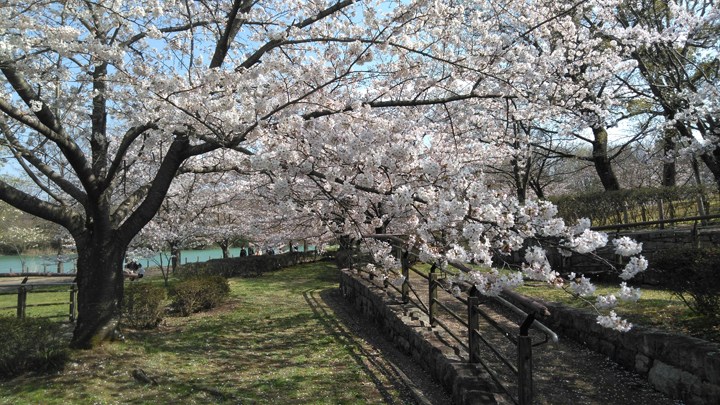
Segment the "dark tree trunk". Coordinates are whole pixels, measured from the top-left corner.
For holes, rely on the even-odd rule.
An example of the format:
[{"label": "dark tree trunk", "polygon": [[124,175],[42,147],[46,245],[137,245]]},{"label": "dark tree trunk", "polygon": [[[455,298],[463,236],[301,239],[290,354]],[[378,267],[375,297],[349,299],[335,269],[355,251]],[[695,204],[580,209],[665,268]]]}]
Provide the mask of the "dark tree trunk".
[{"label": "dark tree trunk", "polygon": [[338,239],[339,246],[339,250],[353,250],[355,247],[355,241],[351,238],[350,237],[345,235],[341,235]]},{"label": "dark tree trunk", "polygon": [[529,185],[536,195],[538,199],[544,200],[545,199],[544,192],[542,185],[541,185],[539,180],[534,179],[529,181]]},{"label": "dark tree trunk", "polygon": [[[662,186],[670,187],[674,187],[676,184],[676,180],[677,172],[675,160],[671,162],[664,162],[663,165],[662,182]],[[666,129],[665,134],[663,141],[663,152],[665,156],[670,152],[675,150],[676,146],[675,142],[672,140],[675,135],[675,131],[667,130]]]},{"label": "dark tree trunk", "polygon": [[700,157],[712,174],[717,188],[720,192],[720,164],[717,163],[720,161],[720,149],[716,148],[712,153],[703,153]]},{"label": "dark tree trunk", "polygon": [[615,191],[620,189],[619,183],[611,165],[611,162],[608,156],[607,150],[608,136],[604,127],[592,127],[594,138],[593,144],[592,159],[594,166],[603,186],[606,191]]},{"label": "dark tree trunk", "polygon": [[217,241],[216,243],[218,244],[222,251],[222,256],[225,260],[226,259],[230,257],[229,250],[229,245],[230,245],[229,241],[225,240],[223,241]]},{"label": "dark tree trunk", "polygon": [[519,162],[518,159],[513,159],[511,163],[513,170],[513,180],[514,182],[518,200],[520,204],[525,204],[527,197],[527,192],[529,176],[529,160],[524,165]]},{"label": "dark tree trunk", "polygon": [[123,293],[123,262],[126,246],[114,242],[112,238],[104,238],[100,240],[92,240],[85,243],[78,242],[77,281],[79,290],[78,295],[78,319],[71,346],[77,349],[89,349],[111,336],[119,324],[121,304]]},{"label": "dark tree trunk", "polygon": [[179,263],[181,263],[181,250],[178,245],[172,244],[171,243],[170,247],[172,270],[174,274],[176,270]]}]

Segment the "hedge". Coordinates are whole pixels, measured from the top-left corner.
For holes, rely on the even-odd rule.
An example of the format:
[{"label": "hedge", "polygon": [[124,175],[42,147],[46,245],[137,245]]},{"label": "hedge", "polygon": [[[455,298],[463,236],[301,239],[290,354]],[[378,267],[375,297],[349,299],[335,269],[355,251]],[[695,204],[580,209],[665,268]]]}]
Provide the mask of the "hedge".
[{"label": "hedge", "polygon": [[122,322],[135,329],[148,329],[156,326],[162,318],[163,311],[162,302],[166,296],[165,289],[146,282],[140,282],[127,285],[124,290],[122,310]]},{"label": "hedge", "polygon": [[180,312],[181,316],[188,316],[192,313],[214,308],[227,298],[230,292],[230,288],[226,278],[218,276],[208,276],[204,277],[188,279],[172,286],[168,295],[173,302],[173,306]]},{"label": "hedge", "polygon": [[179,266],[175,274],[179,279],[184,280],[206,276],[219,276],[227,278],[238,277],[256,277],[268,271],[272,271],[299,264],[319,260],[324,256],[312,252],[293,252],[289,253],[274,255],[264,255],[222,259],[216,259],[201,263],[190,263]]}]

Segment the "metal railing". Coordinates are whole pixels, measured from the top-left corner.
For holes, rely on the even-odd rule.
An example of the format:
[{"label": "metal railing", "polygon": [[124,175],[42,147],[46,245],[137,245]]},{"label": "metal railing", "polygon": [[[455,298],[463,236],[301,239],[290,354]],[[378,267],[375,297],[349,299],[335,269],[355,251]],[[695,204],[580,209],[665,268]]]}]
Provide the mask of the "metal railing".
[{"label": "metal railing", "polygon": [[[558,338],[556,334],[535,319],[535,313],[549,314],[547,308],[512,291],[504,290],[505,294],[514,295],[514,299],[525,302],[526,306],[536,312],[528,314],[501,297],[485,297],[523,318],[519,326],[519,334],[515,337],[480,307],[480,294],[474,287],[468,284],[467,299],[450,295],[467,307],[467,319],[458,314],[438,299],[438,290],[445,290],[440,280],[448,276],[456,276],[452,271],[432,265],[429,274],[425,274],[410,265],[409,256],[418,256],[404,248],[405,241],[396,235],[364,235],[364,237],[388,241],[397,249],[397,255],[401,262],[401,271],[404,281],[399,287],[385,281],[384,286],[394,288],[400,295],[403,303],[412,304],[428,316],[431,327],[439,326],[457,341],[468,353],[468,362],[480,364],[516,405],[531,405],[533,396],[532,361],[532,347],[550,342],[557,348]],[[516,398],[502,382],[497,374],[480,353],[482,344],[488,348],[513,374],[517,379],[518,390]],[[480,329],[480,318],[484,319],[488,325],[500,332],[510,343],[516,346],[517,358],[515,364],[509,359],[483,335]],[[428,281],[428,296],[427,303],[423,301],[410,280],[411,272]],[[452,329],[439,315],[440,310],[468,330],[467,342],[459,336]],[[545,340],[533,345],[532,340],[528,332],[531,327],[545,335]],[[462,264],[450,262],[449,265],[466,272],[474,270]]]},{"label": "metal railing", "polygon": [[[13,295],[17,294],[17,306],[3,307],[0,310],[12,309],[16,309],[18,318],[26,318],[26,309],[30,307],[39,307],[66,305],[70,308],[67,314],[43,316],[42,318],[49,318],[68,317],[70,322],[74,322],[77,318],[77,295],[78,289],[76,283],[41,283],[37,284],[10,284],[1,286],[4,288],[17,288],[17,290],[9,291],[0,291],[0,295]],[[28,304],[28,294],[45,293],[66,293],[70,292],[69,301],[49,303]],[[57,286],[70,286],[70,289],[42,289],[42,287],[55,287]]]}]

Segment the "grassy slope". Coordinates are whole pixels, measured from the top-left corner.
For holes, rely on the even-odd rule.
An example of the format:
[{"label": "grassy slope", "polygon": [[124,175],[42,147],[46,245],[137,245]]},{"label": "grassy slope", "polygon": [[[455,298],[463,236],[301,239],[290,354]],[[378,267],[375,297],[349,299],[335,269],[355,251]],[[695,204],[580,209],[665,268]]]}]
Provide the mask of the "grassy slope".
[{"label": "grassy slope", "polygon": [[[231,279],[232,296],[227,306],[210,314],[197,314],[189,318],[167,318],[167,324],[156,331],[144,332],[126,331],[127,341],[112,343],[95,350],[73,353],[73,360],[62,374],[49,376],[23,376],[12,381],[0,383],[0,404],[89,404],[132,403],[136,404],[175,403],[246,403],[317,404],[386,403],[398,402],[401,394],[379,373],[373,372],[356,354],[362,350],[356,341],[346,338],[333,312],[323,301],[323,297],[338,286],[337,269],[324,263],[316,263],[267,274],[256,279]],[[138,368],[157,379],[160,385],[140,384],[132,376],[132,371]]]},{"label": "grassy slope", "polygon": [[[622,318],[627,319],[634,324],[648,326],[672,333],[684,334],[715,342],[720,343],[720,314],[716,318],[700,316],[690,311],[680,299],[668,290],[644,286],[640,288],[642,295],[639,301],[635,303],[619,300],[619,305],[612,309]],[[594,308],[585,300],[575,298],[563,290],[543,282],[526,280],[524,285],[515,290],[521,294],[546,300],[558,302],[595,312]],[[618,285],[603,283],[596,283],[596,294],[585,298],[594,304],[597,296],[601,295],[616,294],[619,289]],[[418,263],[412,266],[424,273],[429,273],[430,265]],[[410,274],[410,280],[416,275]]]},{"label": "grassy slope", "polygon": [[[667,290],[641,287],[642,296],[636,303],[619,301],[619,305],[613,309],[620,317],[628,319],[631,323],[657,328],[672,333],[685,334],[720,343],[720,318],[715,318],[699,316],[688,309],[680,299]],[[520,287],[515,291],[526,295],[594,311],[591,305],[585,301],[573,297],[561,289],[555,288],[549,284],[535,281],[526,281],[524,286]],[[597,296],[601,295],[616,294],[619,289],[617,285],[601,284],[596,284],[596,294],[586,299],[594,304]]]}]

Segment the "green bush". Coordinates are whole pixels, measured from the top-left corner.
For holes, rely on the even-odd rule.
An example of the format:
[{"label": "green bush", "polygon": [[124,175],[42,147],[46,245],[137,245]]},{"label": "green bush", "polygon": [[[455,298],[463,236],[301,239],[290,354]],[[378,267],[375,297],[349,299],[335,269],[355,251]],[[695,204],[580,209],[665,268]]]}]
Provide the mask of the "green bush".
[{"label": "green bush", "polygon": [[148,329],[156,326],[162,317],[163,307],[161,305],[166,296],[165,289],[152,284],[143,282],[144,283],[134,283],[127,286],[124,291],[122,310],[122,315],[123,323],[135,329]]},{"label": "green bush", "polygon": [[222,303],[228,296],[230,292],[229,282],[226,278],[219,276],[211,276],[201,279],[206,287],[205,292],[202,298],[201,303],[202,309],[210,309],[215,307]]},{"label": "green bush", "polygon": [[37,318],[0,317],[0,369],[0,378],[10,378],[29,371],[33,371],[46,373],[61,369],[69,358],[69,351],[60,338],[61,332],[61,324],[47,319]]},{"label": "green bush", "polygon": [[217,306],[229,295],[230,289],[226,278],[219,276],[204,276],[206,277],[188,279],[173,286],[170,290],[169,295],[175,308],[180,312],[181,316],[188,316],[192,313],[213,308]]},{"label": "green bush", "polygon": [[720,315],[720,249],[712,248],[684,247],[680,248],[668,249],[656,252],[653,257],[654,269],[659,273],[668,289],[672,291],[693,311],[701,315],[716,316]]}]

